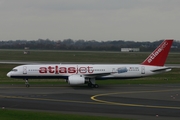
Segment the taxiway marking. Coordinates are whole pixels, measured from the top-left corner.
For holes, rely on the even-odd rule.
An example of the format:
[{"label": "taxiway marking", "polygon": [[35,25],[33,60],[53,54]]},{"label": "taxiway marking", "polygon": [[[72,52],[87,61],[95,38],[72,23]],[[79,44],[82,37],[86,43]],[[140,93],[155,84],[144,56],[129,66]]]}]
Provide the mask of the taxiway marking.
[{"label": "taxiway marking", "polygon": [[[80,101],[70,100],[64,100],[54,99],[42,98],[26,97],[18,96],[14,96],[0,95],[1,98],[10,98],[19,99],[34,100],[45,101],[60,102],[64,102],[77,103],[92,104],[103,104],[124,106],[136,107],[140,107],[155,108],[161,108],[165,109],[163,108],[170,109],[180,109],[180,107],[166,106],[156,106],[150,105],[136,104],[132,104],[124,103],[114,102],[108,101],[97,99],[97,97],[104,96],[119,94],[126,94],[141,93],[159,92],[175,91],[180,91],[180,89],[172,89],[170,90],[161,90],[145,91],[138,91],[124,92],[108,93],[102,94],[98,94],[91,97],[91,100],[95,101],[93,102]],[[45,95],[44,93],[43,95]]]},{"label": "taxiway marking", "polygon": [[106,103],[92,102],[81,101],[69,100],[63,100],[55,99],[41,98],[28,97],[16,96],[12,96],[0,95],[0,98],[9,98],[20,99],[33,100],[46,101],[59,102],[64,102],[77,103],[91,104],[104,104]]},{"label": "taxiway marking", "polygon": [[97,102],[109,104],[114,105],[126,106],[135,107],[140,107],[155,108],[161,108],[166,109],[164,108],[169,109],[180,109],[180,107],[166,106],[160,106],[150,105],[136,104],[130,104],[126,103],[114,102],[108,101],[97,99],[97,97],[104,96],[119,94],[125,94],[140,93],[146,93],[155,92],[153,93],[157,92],[161,92],[174,91],[180,91],[180,89],[173,89],[171,90],[160,90],[146,91],[140,91],[126,92],[120,92],[112,93],[98,94],[91,97],[91,99]]}]

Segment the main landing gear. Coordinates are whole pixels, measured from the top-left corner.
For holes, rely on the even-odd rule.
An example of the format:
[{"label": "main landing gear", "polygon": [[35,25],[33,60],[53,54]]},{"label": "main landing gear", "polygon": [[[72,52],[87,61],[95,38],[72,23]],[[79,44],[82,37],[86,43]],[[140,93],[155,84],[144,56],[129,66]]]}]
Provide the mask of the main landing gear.
[{"label": "main landing gear", "polygon": [[97,84],[95,84],[95,79],[91,79],[93,78],[89,79],[88,86],[92,88],[99,88],[99,85]]},{"label": "main landing gear", "polygon": [[30,87],[30,85],[27,78],[26,80],[25,78],[25,85],[26,87]]},{"label": "main landing gear", "polygon": [[88,86],[92,88],[99,88],[99,85],[97,84],[88,83]]}]

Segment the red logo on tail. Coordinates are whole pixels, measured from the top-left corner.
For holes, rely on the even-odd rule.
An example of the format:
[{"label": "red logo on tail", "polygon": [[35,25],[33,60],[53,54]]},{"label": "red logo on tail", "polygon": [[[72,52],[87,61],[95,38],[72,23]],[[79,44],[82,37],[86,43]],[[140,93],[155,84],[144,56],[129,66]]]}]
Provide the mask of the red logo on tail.
[{"label": "red logo on tail", "polygon": [[171,47],[173,41],[172,39],[170,40],[164,40],[152,53],[148,56],[144,62],[142,62],[142,65],[147,65],[160,66],[164,66],[164,64],[165,62]]},{"label": "red logo on tail", "polygon": [[165,44],[164,42],[162,46],[159,47],[161,48],[159,48],[151,54],[148,58],[148,63],[151,63],[153,60],[154,59],[163,51],[168,44],[168,43],[165,42]]}]

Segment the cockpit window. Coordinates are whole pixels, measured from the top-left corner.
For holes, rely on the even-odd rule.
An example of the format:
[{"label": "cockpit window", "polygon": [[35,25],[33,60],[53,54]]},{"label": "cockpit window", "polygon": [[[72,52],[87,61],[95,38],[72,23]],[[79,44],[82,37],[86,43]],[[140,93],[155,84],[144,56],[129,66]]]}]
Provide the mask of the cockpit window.
[{"label": "cockpit window", "polygon": [[14,71],[15,72],[19,70],[16,69],[12,69],[12,71]]}]

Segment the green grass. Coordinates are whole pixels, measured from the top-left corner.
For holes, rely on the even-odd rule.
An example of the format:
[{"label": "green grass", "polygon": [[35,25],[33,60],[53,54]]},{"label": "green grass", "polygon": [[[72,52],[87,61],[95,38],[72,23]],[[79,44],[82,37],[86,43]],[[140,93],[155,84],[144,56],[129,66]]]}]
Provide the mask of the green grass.
[{"label": "green grass", "polygon": [[93,116],[82,115],[68,114],[57,113],[49,112],[41,112],[35,111],[37,112],[29,111],[15,110],[1,109],[0,112],[0,120],[129,120],[131,119],[115,118],[109,117]]},{"label": "green grass", "polygon": [[[26,61],[47,61],[66,62],[86,62],[105,63],[140,63],[151,53],[147,52],[134,52],[130,53],[114,52],[85,52],[75,51],[77,52],[69,51],[36,51],[34,50],[30,51],[30,54],[26,55],[23,54],[23,50],[15,50],[17,51],[9,50],[0,50],[0,60],[11,60]],[[170,53],[168,58],[166,64],[180,64],[180,53]]]}]

